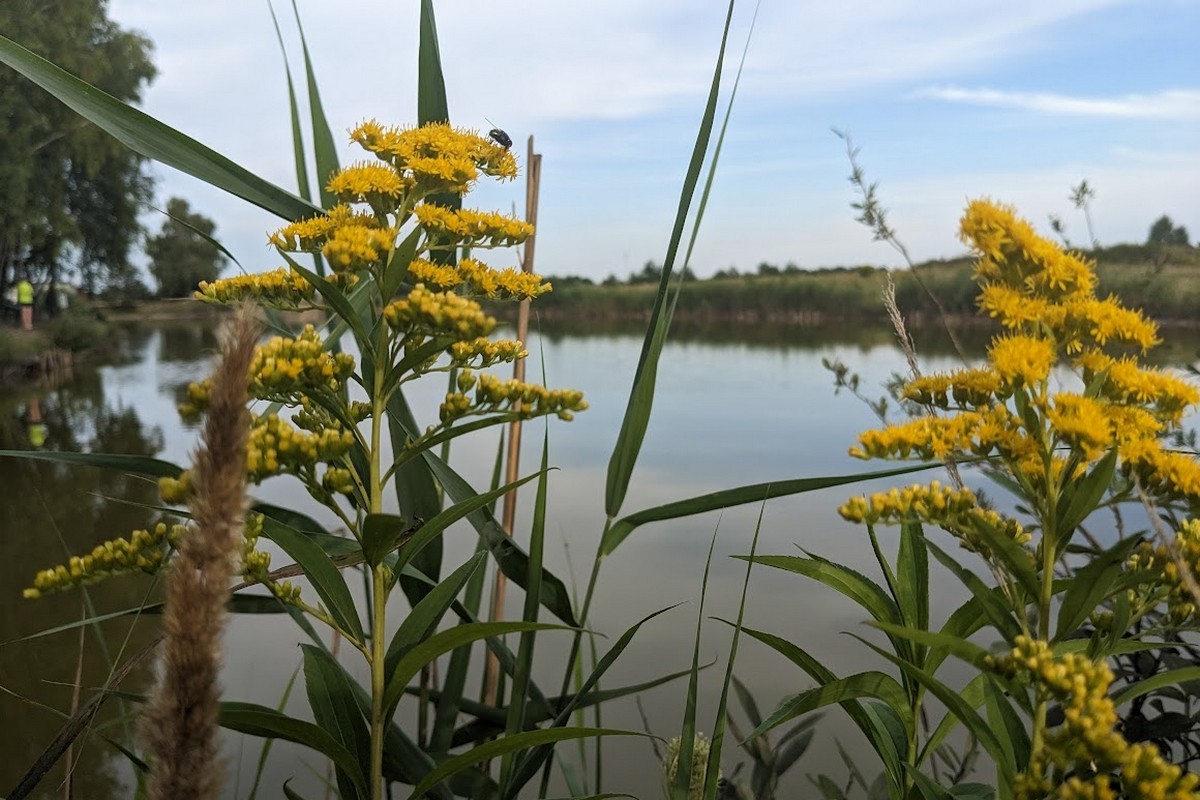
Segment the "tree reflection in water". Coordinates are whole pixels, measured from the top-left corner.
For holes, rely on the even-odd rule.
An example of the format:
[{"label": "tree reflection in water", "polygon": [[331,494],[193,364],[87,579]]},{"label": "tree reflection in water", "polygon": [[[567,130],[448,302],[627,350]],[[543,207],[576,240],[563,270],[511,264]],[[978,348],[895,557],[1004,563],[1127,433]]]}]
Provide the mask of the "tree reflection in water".
[{"label": "tree reflection in water", "polygon": [[[156,486],[148,480],[110,471],[14,458],[0,458],[0,605],[9,610],[0,619],[0,647],[0,719],[10,723],[0,727],[0,796],[11,789],[57,733],[70,709],[82,642],[79,629],[24,642],[13,641],[82,616],[89,601],[97,614],[142,605],[154,588],[149,579],[125,578],[90,587],[86,594],[76,591],[32,601],[20,597],[38,570],[64,561],[69,554],[87,552],[100,541],[151,525],[158,515],[145,507],[158,503]],[[92,371],[52,390],[33,389],[0,397],[0,449],[31,449],[31,426],[42,425],[41,450],[85,451],[155,455],[163,448],[160,429],[144,424],[131,409],[114,407],[105,401],[100,377]],[[98,737],[99,733],[128,746],[133,733],[128,702],[111,701],[94,722],[84,744],[75,748],[77,764],[73,772],[75,796],[102,799],[128,796],[128,768],[117,751]],[[143,646],[153,634],[152,625],[122,619],[83,629],[79,703],[85,702],[123,656]],[[42,782],[32,797],[61,796],[65,768],[61,762]],[[150,662],[133,672],[122,688],[135,693],[149,686]],[[127,502],[109,502],[104,498],[119,498]],[[33,428],[33,446],[40,432]]]}]

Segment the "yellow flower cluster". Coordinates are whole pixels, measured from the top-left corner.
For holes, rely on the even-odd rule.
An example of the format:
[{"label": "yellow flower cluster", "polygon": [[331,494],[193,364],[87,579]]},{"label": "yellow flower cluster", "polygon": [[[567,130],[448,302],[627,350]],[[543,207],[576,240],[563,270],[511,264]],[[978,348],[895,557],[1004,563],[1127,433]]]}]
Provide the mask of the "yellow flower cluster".
[{"label": "yellow flower cluster", "polygon": [[1156,545],[1144,541],[1131,556],[1128,565],[1131,570],[1149,572],[1155,575],[1161,575],[1167,587],[1167,606],[1172,622],[1181,627],[1196,621],[1198,600],[1192,589],[1200,577],[1200,520],[1190,519],[1183,522],[1170,545],[1163,543]]},{"label": "yellow flower cluster", "polygon": [[352,272],[370,268],[382,260],[394,244],[396,232],[393,228],[370,227],[363,225],[345,225],[338,228],[331,233],[321,250],[335,273]]},{"label": "yellow flower cluster", "polygon": [[294,603],[300,598],[301,588],[290,581],[275,581],[270,576],[271,556],[269,552],[262,551],[257,548],[257,543],[262,531],[264,521],[262,515],[252,514],[247,517],[241,549],[241,571],[244,581],[258,583],[268,588],[274,596],[286,603]]},{"label": "yellow flower cluster", "polygon": [[370,119],[351,131],[350,139],[391,165],[402,179],[409,181],[419,195],[443,192],[465,193],[480,174],[505,179],[515,178],[517,173],[516,161],[509,150],[471,130],[453,128],[447,124],[430,124],[414,128],[385,127]]},{"label": "yellow flower cluster", "polygon": [[[1108,691],[1114,676],[1109,668],[1078,653],[1055,655],[1049,643],[1018,635],[1011,653],[989,660],[991,668],[1010,679],[1026,676],[1035,686],[1040,695],[1059,701],[1065,718],[1061,726],[1047,734],[1045,748],[1033,758],[1028,771],[1015,776],[1015,797],[1019,800],[1033,800],[1050,797],[1120,797],[1135,800],[1194,800],[1200,777],[1165,761],[1151,743],[1130,744],[1114,729],[1119,719]],[[1114,794],[1111,783],[1119,780],[1120,792]]]},{"label": "yellow flower cluster", "polygon": [[[1102,349],[1111,343],[1147,348],[1157,343],[1156,328],[1139,313],[1095,296],[1096,279],[1089,264],[1041,238],[1008,207],[977,200],[967,207],[960,232],[981,254],[975,273],[981,286],[980,307],[1003,323],[1008,332],[993,339],[985,366],[914,379],[901,389],[905,399],[957,412],[947,417],[927,417],[863,433],[850,454],[863,458],[908,458],[937,459],[999,456],[1008,470],[1034,491],[1047,491],[1046,480],[1062,481],[1068,453],[1081,467],[1102,457],[1115,445],[1126,465],[1159,493],[1200,499],[1200,468],[1162,451],[1156,440],[1200,402],[1200,391],[1173,373],[1141,367],[1135,358],[1110,355]],[[1071,361],[1087,391],[1050,393],[1051,371],[1065,354],[1074,354]]]},{"label": "yellow flower cluster", "polygon": [[1173,499],[1179,499],[1188,502],[1193,509],[1200,508],[1200,465],[1193,454],[1165,450],[1157,439],[1142,439],[1131,442],[1123,448],[1123,470],[1126,474],[1137,478],[1143,489],[1152,495]]},{"label": "yellow flower cluster", "polygon": [[170,505],[185,505],[189,500],[193,492],[192,471],[184,469],[176,478],[166,477],[160,478],[157,483],[162,501]]},{"label": "yellow flower cluster", "polygon": [[[554,390],[512,379],[505,381],[487,373],[476,374],[470,370],[462,370],[457,379],[458,392],[449,392],[440,408],[440,419],[444,424],[472,414],[517,413],[523,419],[555,413],[560,419],[571,420],[575,412],[584,411],[588,406],[581,391],[568,389]],[[474,398],[468,395],[474,389]]]},{"label": "yellow flower cluster", "polygon": [[247,442],[246,465],[248,479],[256,483],[270,476],[282,473],[300,474],[309,471],[316,463],[333,461],[345,455],[354,444],[354,435],[349,431],[327,428],[319,432],[302,432],[273,413],[255,419]]},{"label": "yellow flower cluster", "polygon": [[249,394],[255,398],[295,404],[306,394],[315,391],[338,391],[354,370],[354,357],[345,353],[330,353],[325,347],[320,335],[312,325],[307,325],[296,338],[276,336],[256,348],[250,367]]},{"label": "yellow flower cluster", "polygon": [[211,379],[206,378],[202,381],[190,383],[186,389],[186,400],[178,406],[177,410],[181,418],[186,422],[196,422],[208,410],[211,393]]},{"label": "yellow flower cluster", "polygon": [[521,342],[513,340],[492,340],[486,337],[479,337],[473,340],[454,342],[448,349],[453,365],[463,367],[486,368],[498,363],[514,361],[526,357],[528,353]]},{"label": "yellow flower cluster", "polygon": [[286,252],[308,252],[320,249],[334,232],[344,226],[369,227],[381,227],[378,221],[372,214],[356,212],[351,205],[340,204],[321,214],[290,224],[268,235],[269,243]]},{"label": "yellow flower cluster", "polygon": [[[194,297],[207,302],[234,304],[249,299],[268,307],[290,310],[297,310],[312,307],[316,289],[294,269],[281,267],[273,271],[259,274],[237,276],[212,282],[201,282]],[[327,278],[344,291],[352,287],[359,278],[351,273],[335,274]]]},{"label": "yellow flower cluster", "polygon": [[521,244],[533,234],[535,228],[525,221],[495,212],[484,212],[468,209],[452,209],[437,205],[425,203],[415,207],[414,212],[419,224],[436,238],[440,246],[449,245],[462,245],[472,247],[503,247]]},{"label": "yellow flower cluster", "polygon": [[951,397],[960,407],[975,408],[987,406],[997,399],[1003,399],[1009,395],[998,373],[989,368],[976,368],[918,377],[905,384],[901,389],[902,397],[920,404],[936,406],[943,409],[949,409]]},{"label": "yellow flower cluster", "polygon": [[493,330],[496,324],[495,319],[485,314],[479,304],[450,292],[432,292],[422,284],[417,284],[405,299],[393,302],[384,309],[384,317],[393,328],[407,333],[437,337],[449,337],[457,341],[467,341],[486,336]]},{"label": "yellow flower cluster", "polygon": [[974,493],[969,488],[954,489],[933,481],[928,486],[912,485],[903,489],[895,488],[871,495],[850,497],[838,510],[840,515],[849,521],[869,524],[898,524],[914,521],[937,524],[956,536],[964,549],[985,555],[989,553],[988,534],[997,535],[1025,546],[1031,539],[1031,534],[1019,523],[992,510],[980,507]]},{"label": "yellow flower cluster", "polygon": [[118,575],[138,572],[153,574],[159,570],[170,551],[176,547],[184,529],[182,525],[159,522],[152,530],[134,530],[127,539],[123,537],[105,542],[95,547],[89,555],[72,556],[66,564],[38,572],[31,587],[24,590],[24,598],[36,599],[48,593],[90,584]]},{"label": "yellow flower cluster", "polygon": [[332,177],[326,186],[326,190],[345,203],[361,202],[370,205],[373,209],[389,211],[395,208],[399,203],[400,198],[413,188],[415,182],[410,178],[403,177],[391,165],[375,162],[360,162],[343,169]]},{"label": "yellow flower cluster", "polygon": [[511,268],[497,270],[478,260],[466,256],[455,266],[435,264],[425,259],[414,260],[409,267],[409,276],[414,281],[435,289],[446,290],[453,289],[461,295],[479,296],[495,300],[518,300],[533,299],[552,290],[551,284],[542,281],[540,276]]},{"label": "yellow flower cluster", "polygon": [[995,371],[1004,382],[1013,386],[1032,386],[1040,383],[1046,379],[1057,358],[1053,343],[1047,339],[1036,336],[1013,334],[994,339],[988,352],[990,362]]}]

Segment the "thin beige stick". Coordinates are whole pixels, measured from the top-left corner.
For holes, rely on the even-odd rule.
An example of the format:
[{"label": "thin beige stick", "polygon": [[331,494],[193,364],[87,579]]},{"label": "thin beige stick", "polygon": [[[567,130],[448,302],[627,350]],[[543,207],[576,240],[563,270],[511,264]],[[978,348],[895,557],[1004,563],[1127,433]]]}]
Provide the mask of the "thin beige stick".
[{"label": "thin beige stick", "polygon": [[[526,219],[536,229],[542,155],[534,153],[534,141],[532,136],[528,137],[527,152]],[[522,423],[518,418],[509,424],[510,433],[507,448],[505,482],[510,483],[518,480]],[[484,694],[483,703],[494,706],[496,700],[499,672],[498,658],[488,650],[485,668]],[[503,618],[507,582],[506,577],[497,567],[494,584],[490,618],[494,622]],[[515,523],[517,491],[513,489],[504,495],[502,503],[502,525],[507,535],[511,536]],[[530,301],[526,299],[521,302],[518,310],[517,339],[522,342],[527,339]],[[524,273],[533,273],[535,234],[527,239],[524,245],[522,268]],[[514,362],[514,379],[525,381],[525,359],[519,359]]]},{"label": "thin beige stick", "polygon": [[195,456],[195,492],[190,502],[193,524],[182,539],[167,580],[167,596],[162,622],[165,638],[162,674],[151,698],[142,727],[143,738],[153,755],[148,794],[149,800],[217,800],[223,783],[218,733],[220,645],[247,509],[245,455],[248,433],[247,376],[259,330],[248,307],[237,310],[212,382],[211,401],[202,437],[203,446]]}]

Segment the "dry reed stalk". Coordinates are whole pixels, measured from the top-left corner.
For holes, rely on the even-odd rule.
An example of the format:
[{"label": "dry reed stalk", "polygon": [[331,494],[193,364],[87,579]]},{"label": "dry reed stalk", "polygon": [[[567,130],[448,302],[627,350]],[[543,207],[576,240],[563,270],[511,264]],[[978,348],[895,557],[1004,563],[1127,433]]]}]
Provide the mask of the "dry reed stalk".
[{"label": "dry reed stalk", "polygon": [[213,376],[210,407],[193,469],[195,492],[189,504],[194,521],[181,542],[167,581],[167,597],[163,616],[164,646],[161,677],[152,695],[141,732],[153,756],[148,795],[151,800],[217,800],[224,775],[218,760],[218,731],[220,642],[226,619],[231,577],[235,574],[247,504],[245,490],[245,455],[249,416],[247,408],[247,375],[259,331],[249,306],[237,310],[224,343],[221,359]]}]

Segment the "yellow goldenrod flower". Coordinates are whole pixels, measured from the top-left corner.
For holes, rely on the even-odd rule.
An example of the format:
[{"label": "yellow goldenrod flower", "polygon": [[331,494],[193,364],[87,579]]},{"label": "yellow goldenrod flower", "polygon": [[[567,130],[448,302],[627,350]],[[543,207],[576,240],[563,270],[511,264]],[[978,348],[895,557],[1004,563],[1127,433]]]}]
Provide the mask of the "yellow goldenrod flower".
[{"label": "yellow goldenrod flower", "polygon": [[289,224],[269,235],[269,242],[280,250],[287,252],[307,252],[320,249],[331,234],[341,227],[352,225],[362,227],[379,227],[380,223],[372,214],[357,212],[351,205],[339,204],[323,214]]},{"label": "yellow goldenrod flower", "polygon": [[996,372],[1007,384],[1015,386],[1030,386],[1041,383],[1047,378],[1056,359],[1056,353],[1052,342],[1043,338],[1017,334],[995,338],[989,350],[989,359]]},{"label": "yellow goldenrod flower", "polygon": [[326,190],[337,197],[344,203],[365,203],[378,212],[394,209],[405,193],[413,187],[413,181],[402,176],[391,165],[375,162],[359,162],[340,171],[331,178],[326,186]]},{"label": "yellow goldenrod flower", "polygon": [[337,392],[354,370],[354,357],[345,353],[331,353],[326,349],[319,333],[310,324],[295,338],[277,336],[256,348],[250,367],[249,393],[252,397],[295,405],[300,404],[302,396],[315,391]]},{"label": "yellow goldenrod flower", "polygon": [[522,243],[534,233],[533,225],[517,218],[493,212],[484,212],[468,209],[453,209],[426,203],[417,206],[414,210],[418,222],[425,230],[435,235],[439,247],[458,245],[473,247],[505,247]]},{"label": "yellow goldenrod flower", "polygon": [[384,309],[385,320],[395,329],[410,333],[441,337],[449,337],[457,341],[469,341],[488,334],[495,328],[496,320],[485,314],[479,304],[448,292],[431,292],[422,284],[417,284],[410,292],[407,298],[393,302]]},{"label": "yellow goldenrod flower", "polygon": [[36,599],[48,593],[95,583],[114,576],[139,572],[153,574],[160,569],[185,532],[183,525],[160,522],[152,528],[132,531],[128,539],[123,537],[100,543],[88,554],[81,557],[73,556],[64,564],[38,572],[31,587],[24,590],[24,598]]}]

